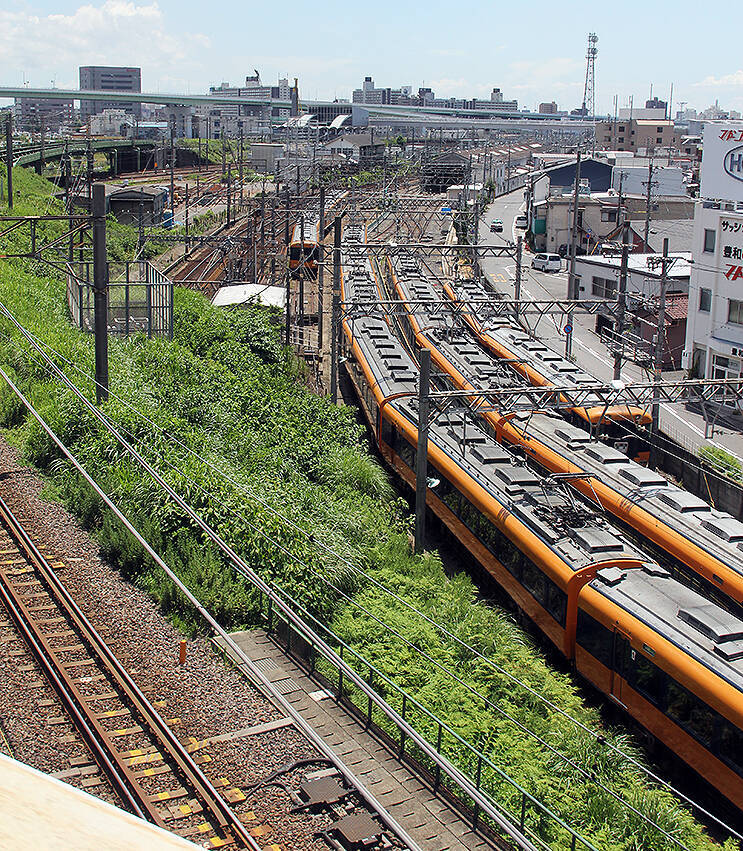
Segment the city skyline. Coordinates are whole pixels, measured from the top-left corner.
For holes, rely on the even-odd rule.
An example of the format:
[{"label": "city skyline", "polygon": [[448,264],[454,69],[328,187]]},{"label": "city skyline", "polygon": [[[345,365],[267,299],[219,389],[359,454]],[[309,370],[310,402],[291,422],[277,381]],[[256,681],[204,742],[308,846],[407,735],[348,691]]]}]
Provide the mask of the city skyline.
[{"label": "city skyline", "polygon": [[[110,0],[97,4],[17,1],[0,13],[0,51],[5,55],[2,84],[77,88],[77,66],[91,64],[142,66],[142,89],[149,91],[203,92],[225,80],[235,85],[256,67],[267,84],[281,76],[299,77],[301,95],[308,99],[349,98],[367,74],[381,87],[431,87],[439,97],[488,98],[494,85],[525,108],[535,110],[541,101],[554,101],[567,112],[582,103],[587,31],[599,34],[596,74],[596,112],[612,113],[616,93],[619,107],[642,104],[652,93],[667,102],[674,82],[673,112],[683,103],[702,111],[717,99],[727,109],[743,109],[743,70],[737,69],[737,51],[723,49],[728,39],[733,46],[733,32],[716,33],[715,49],[702,43],[714,14],[695,24],[699,62],[680,61],[677,45],[688,3],[676,3],[677,17],[630,2],[620,20],[610,23],[605,13],[581,3],[574,7],[591,13],[570,15],[570,22],[552,17],[548,26],[525,28],[512,8],[493,10],[480,0],[467,4],[467,20],[492,22],[490,26],[472,28],[466,45],[452,42],[451,13],[433,6],[423,21],[412,6],[380,2],[377,15],[354,21],[337,0],[326,2],[323,12],[300,20],[288,10],[283,23],[270,14],[226,2],[220,20],[230,17],[234,24],[225,29],[217,19],[205,18],[194,0],[184,0],[183,4]],[[550,7],[536,3],[534,20]],[[649,49],[643,62],[636,62],[646,41]],[[623,37],[632,37],[631,62]],[[713,50],[715,64],[703,61]],[[586,22],[575,27],[576,17]],[[341,20],[336,30],[330,24]]]}]

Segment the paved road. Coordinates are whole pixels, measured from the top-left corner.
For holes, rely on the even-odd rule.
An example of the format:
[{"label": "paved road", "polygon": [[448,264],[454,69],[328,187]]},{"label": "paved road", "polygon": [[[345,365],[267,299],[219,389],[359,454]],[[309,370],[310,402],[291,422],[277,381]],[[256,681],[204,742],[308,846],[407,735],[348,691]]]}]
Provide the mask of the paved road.
[{"label": "paved road", "polygon": [[[664,405],[661,409],[660,423],[661,431],[695,453],[703,445],[715,445],[735,454],[743,460],[743,433],[726,427],[721,429],[716,426],[713,440],[705,439],[705,424],[702,416],[689,411],[682,405]],[[594,330],[595,317],[575,315],[573,325],[573,354],[577,363],[587,371],[603,381],[610,381],[613,377],[613,359]],[[480,244],[502,245],[509,240],[514,241],[521,231],[513,226],[513,220],[523,205],[523,189],[519,189],[507,195],[499,197],[484,213],[480,226]],[[567,298],[567,271],[544,273],[531,268],[532,254],[525,250],[523,256],[522,296],[535,300],[554,297]],[[512,297],[515,266],[510,258],[483,257],[481,266],[496,290]],[[538,337],[559,352],[564,353],[565,339],[560,318],[547,316],[540,321],[535,330]],[[648,374],[632,363],[624,363],[621,378],[626,381],[647,380]],[[494,219],[502,219],[504,226],[503,234],[490,233],[489,226]]]}]

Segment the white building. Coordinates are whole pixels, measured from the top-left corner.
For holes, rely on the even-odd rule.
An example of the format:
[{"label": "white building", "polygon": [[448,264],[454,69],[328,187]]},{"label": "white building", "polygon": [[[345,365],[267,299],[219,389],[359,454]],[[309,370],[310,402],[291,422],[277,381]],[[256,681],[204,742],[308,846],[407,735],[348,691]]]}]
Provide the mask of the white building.
[{"label": "white building", "polygon": [[735,378],[743,374],[743,208],[743,183],[735,168],[738,156],[743,135],[743,124],[725,122],[705,124],[701,193],[704,198],[696,203],[692,249],[693,261],[689,292],[689,306],[684,357],[684,365],[695,377],[716,378]]},{"label": "white building", "polygon": [[[648,170],[647,166],[633,165],[625,165],[623,161],[612,169],[612,187],[619,192],[621,182],[621,190],[623,194],[638,195],[643,195],[647,192]],[[673,166],[654,167],[652,174],[652,196],[677,197],[685,197],[689,194],[683,180],[683,172],[680,168]]]},{"label": "white building", "polygon": [[685,353],[686,359],[685,366],[691,369],[694,377],[731,378],[738,377],[743,371],[743,212],[737,211],[735,202],[699,202],[695,216],[693,242],[693,257]]},{"label": "white building", "polygon": [[135,123],[136,119],[134,115],[122,109],[106,109],[100,113],[89,116],[90,134],[96,136],[125,136],[130,134],[131,130]]}]

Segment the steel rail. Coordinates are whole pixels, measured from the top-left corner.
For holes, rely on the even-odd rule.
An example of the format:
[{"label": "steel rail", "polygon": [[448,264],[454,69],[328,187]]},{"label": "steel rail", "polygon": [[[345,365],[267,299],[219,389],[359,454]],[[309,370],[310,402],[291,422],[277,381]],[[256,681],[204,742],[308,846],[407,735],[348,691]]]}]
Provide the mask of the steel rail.
[{"label": "steel rail", "polygon": [[[141,818],[150,820],[164,828],[164,824],[159,816],[149,818],[150,807],[143,804],[130,770],[110,743],[103,727],[96,719],[83,710],[84,700],[75,686],[59,664],[55,653],[39,629],[24,603],[9,581],[5,571],[0,571],[0,598],[46,678],[57,693],[64,707],[94,758],[123,802],[133,813]],[[9,511],[6,504],[0,498],[0,516],[13,537],[18,526],[16,518]]]},{"label": "steel rail", "polygon": [[[224,538],[207,523],[204,519],[123,436],[112,421],[83,394],[35,343],[31,342],[63,384],[68,387],[90,412],[185,513],[217,546],[229,559],[235,568],[269,599],[300,632],[312,637],[319,652],[338,669],[343,670],[344,677],[377,705],[416,746],[459,786],[476,805],[525,851],[536,851],[536,847],[511,819],[498,811],[497,805],[448,759],[441,754],[382,697],[373,690],[360,675],[341,658],[282,597],[279,593],[256,573]],[[0,367],[0,373],[10,385],[9,379]]]},{"label": "steel rail", "polygon": [[[4,500],[0,496],[0,514],[12,536],[41,575],[64,612],[72,621],[102,667],[111,678],[163,748],[224,830],[230,830],[239,841],[254,851],[260,851],[260,846],[253,838],[232,809],[204,774],[161,716],[145,696],[78,606],[47,561],[10,510]],[[136,814],[165,828],[165,824],[148,796],[138,785],[120,756],[110,744],[106,730],[91,716],[88,720],[95,730],[98,739],[107,746],[105,749],[137,801]],[[85,700],[62,668],[58,669],[64,685],[73,694],[78,707],[85,707]],[[34,629],[48,661],[57,657],[38,631]],[[125,799],[128,803],[132,795],[126,795]]]},{"label": "steel rail", "polygon": [[[232,637],[200,602],[180,578],[165,562],[59,438],[31,403],[0,365],[0,376],[60,451],[118,519],[143,549],[164,572],[229,650],[235,664],[277,707],[283,709],[294,721],[298,730],[335,766],[352,788],[356,790],[367,806],[377,814],[384,825],[398,837],[410,851],[423,851],[420,847],[407,833],[335,752],[302,716],[238,645]],[[258,847],[254,843],[249,846],[257,851]]]}]

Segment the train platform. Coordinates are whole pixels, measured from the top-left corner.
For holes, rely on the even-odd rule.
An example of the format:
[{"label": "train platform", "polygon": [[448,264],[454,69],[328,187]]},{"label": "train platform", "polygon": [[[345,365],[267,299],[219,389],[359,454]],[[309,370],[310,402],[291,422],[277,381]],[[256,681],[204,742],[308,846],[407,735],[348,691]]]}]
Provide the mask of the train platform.
[{"label": "train platform", "polygon": [[126,851],[145,848],[149,851],[186,851],[200,847],[188,841],[67,784],[0,753],[0,848],[42,848],[48,851]]}]

